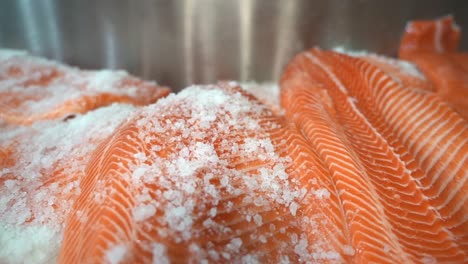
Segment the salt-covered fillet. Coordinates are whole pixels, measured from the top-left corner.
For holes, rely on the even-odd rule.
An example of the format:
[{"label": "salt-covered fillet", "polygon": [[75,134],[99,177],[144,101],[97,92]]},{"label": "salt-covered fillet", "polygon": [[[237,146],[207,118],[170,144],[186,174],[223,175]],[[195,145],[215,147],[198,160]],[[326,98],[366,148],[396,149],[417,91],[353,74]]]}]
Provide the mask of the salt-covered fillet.
[{"label": "salt-covered fillet", "polygon": [[3,129],[0,137],[0,263],[55,263],[62,237],[65,220],[71,212],[74,201],[80,192],[79,184],[84,174],[84,170],[95,148],[111,134],[120,123],[128,118],[134,112],[135,107],[123,104],[116,104],[98,109],[65,121],[39,121],[27,127],[13,126]]},{"label": "salt-covered fillet", "polygon": [[23,52],[0,49],[0,118],[9,123],[18,124],[30,124],[38,120],[59,119],[84,112],[117,102],[138,105],[144,105],[152,103],[171,92],[168,88],[158,86],[153,82],[143,81],[130,75],[123,71],[113,71],[109,70],[91,71],[81,70],[41,58],[31,56]]},{"label": "salt-covered fillet", "polygon": [[81,183],[82,192],[76,203],[67,225],[59,259],[59,263],[100,263],[112,260],[128,263],[172,262],[176,263],[199,262],[269,263],[314,261],[326,263],[344,261],[343,246],[335,241],[341,237],[341,222],[323,213],[337,205],[336,199],[330,197],[328,186],[314,177],[327,173],[295,128],[287,125],[253,97],[238,87],[223,84],[219,86],[196,86],[187,88],[143,109],[139,115],[115,132],[110,141],[100,146],[87,168],[85,178]]}]

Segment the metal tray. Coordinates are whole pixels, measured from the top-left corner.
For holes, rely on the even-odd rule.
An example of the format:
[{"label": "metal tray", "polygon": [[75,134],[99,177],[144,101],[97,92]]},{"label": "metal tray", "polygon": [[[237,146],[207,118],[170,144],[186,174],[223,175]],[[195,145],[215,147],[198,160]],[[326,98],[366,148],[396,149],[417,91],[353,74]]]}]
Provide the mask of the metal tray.
[{"label": "metal tray", "polygon": [[[389,55],[395,55],[400,36],[408,19],[434,18],[453,13],[458,24],[468,30],[468,0],[451,1],[421,0],[416,1],[400,0],[395,1],[371,0],[334,0],[328,1],[310,0],[185,0],[97,1],[86,0],[78,1],[56,0],[5,0],[0,3],[0,47],[28,50],[32,53],[85,68],[121,68],[147,79],[152,79],[177,89],[193,83],[210,83],[222,79],[265,81],[277,79],[286,63],[299,51],[317,45],[326,48],[341,46],[351,49],[367,50]],[[468,49],[468,34],[463,35],[462,48]]]}]

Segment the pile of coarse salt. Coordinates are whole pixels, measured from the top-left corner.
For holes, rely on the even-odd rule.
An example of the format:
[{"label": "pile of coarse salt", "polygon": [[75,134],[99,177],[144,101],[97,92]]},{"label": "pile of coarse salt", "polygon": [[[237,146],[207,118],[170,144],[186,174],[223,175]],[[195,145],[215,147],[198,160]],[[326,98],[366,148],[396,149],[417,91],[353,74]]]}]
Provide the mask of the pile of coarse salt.
[{"label": "pile of coarse salt", "polygon": [[54,262],[62,239],[62,233],[65,219],[71,211],[74,198],[80,193],[79,184],[87,163],[95,148],[113,132],[117,126],[128,118],[136,110],[132,105],[114,104],[87,113],[65,121],[42,121],[26,127],[10,127],[2,131],[0,135],[0,149],[9,150],[11,162],[0,167],[0,233],[0,263],[49,263]]},{"label": "pile of coarse salt", "polygon": [[[139,132],[137,140],[132,138],[130,142],[142,142],[150,152],[134,153],[129,175],[122,175],[139,190],[135,197],[135,206],[131,209],[134,223],[130,226],[138,225],[137,231],[157,229],[157,235],[142,234],[142,237],[151,237],[151,241],[139,241],[141,248],[153,248],[153,261],[168,259],[166,245],[161,241],[172,241],[188,247],[188,254],[198,261],[226,261],[255,263],[265,257],[265,251],[260,245],[267,243],[276,244],[275,252],[284,260],[288,260],[287,254],[293,252],[305,258],[308,254],[307,239],[301,228],[304,219],[295,214],[306,191],[296,185],[285,171],[291,160],[288,156],[280,157],[269,137],[271,132],[280,128],[280,124],[274,122],[273,114],[266,106],[249,97],[240,89],[232,87],[231,83],[222,89],[216,86],[192,86],[183,90],[178,95],[171,95],[144,109],[135,122]],[[126,255],[125,241],[109,246],[106,256],[109,261],[115,261]],[[290,238],[284,241],[271,241],[271,237],[278,229]],[[248,235],[250,241],[242,240]],[[252,243],[260,246],[253,248]]]}]

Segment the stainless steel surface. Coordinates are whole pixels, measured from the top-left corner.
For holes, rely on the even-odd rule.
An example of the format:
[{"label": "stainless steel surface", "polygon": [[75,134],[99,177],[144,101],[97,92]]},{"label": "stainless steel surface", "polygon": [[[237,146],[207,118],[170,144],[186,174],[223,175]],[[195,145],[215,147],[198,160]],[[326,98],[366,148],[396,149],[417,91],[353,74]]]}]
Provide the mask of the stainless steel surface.
[{"label": "stainless steel surface", "polygon": [[[468,1],[400,0],[396,1],[370,0],[334,0],[330,1],[310,0],[179,0],[106,1],[28,0],[2,0],[0,4],[0,47],[28,50],[33,53],[85,68],[123,68],[136,75],[178,88],[193,83],[209,83],[221,79],[249,80],[262,81],[277,79],[283,67],[296,52],[315,45],[328,48],[340,45],[353,49],[364,49],[394,56],[403,29],[407,20],[438,17],[447,14],[453,14],[459,25],[468,30]],[[462,47],[468,50],[468,33],[463,36]]]}]

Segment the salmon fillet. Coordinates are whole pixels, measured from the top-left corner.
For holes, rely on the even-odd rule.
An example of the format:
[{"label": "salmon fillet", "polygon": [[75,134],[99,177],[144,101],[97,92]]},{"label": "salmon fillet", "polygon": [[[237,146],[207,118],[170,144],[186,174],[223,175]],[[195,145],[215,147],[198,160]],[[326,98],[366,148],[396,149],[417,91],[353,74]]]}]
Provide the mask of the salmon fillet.
[{"label": "salmon fillet", "polygon": [[431,20],[415,21],[408,23],[405,33],[402,38],[399,53],[400,58],[414,62],[427,77],[434,87],[434,91],[446,101],[457,112],[466,120],[468,120],[468,54],[459,52],[457,50],[460,38],[460,30],[454,22],[452,17],[448,16],[435,20]]},{"label": "salmon fillet", "polygon": [[439,262],[466,262],[467,222],[468,132],[467,123],[443,102],[439,97],[421,90],[410,89],[364,59],[351,57],[333,52],[314,49],[297,56],[287,67],[281,81],[281,101],[287,115],[302,131],[312,146],[320,152],[322,160],[327,164],[337,188],[342,189],[341,196],[345,214],[352,220],[348,222],[349,231],[356,253],[354,260],[361,262],[397,263],[423,262],[429,257]]}]

